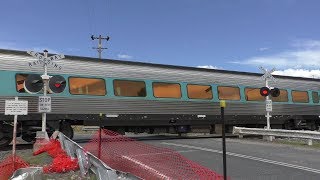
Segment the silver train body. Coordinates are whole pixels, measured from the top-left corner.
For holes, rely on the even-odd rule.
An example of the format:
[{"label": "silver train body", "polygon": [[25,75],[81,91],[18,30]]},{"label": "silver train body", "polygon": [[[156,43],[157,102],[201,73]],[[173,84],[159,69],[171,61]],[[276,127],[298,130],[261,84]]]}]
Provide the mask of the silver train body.
[{"label": "silver train body", "polygon": [[[193,124],[198,125],[214,125],[219,123],[220,109],[219,102],[212,100],[208,101],[204,100],[200,101],[174,100],[164,100],[141,98],[120,98],[67,96],[52,95],[52,111],[48,116],[48,120],[56,120],[67,119],[92,125],[92,122],[97,122],[99,113],[117,115],[112,118],[103,117],[103,126],[131,127],[159,127],[185,125],[186,126]],[[48,74],[63,74],[71,76],[111,78],[145,80],[199,84],[214,84],[228,86],[263,87],[266,83],[260,78],[263,74],[198,68],[166,65],[105,59],[102,60],[94,58],[71,56],[66,56],[66,58],[55,61],[62,69],[48,67]],[[265,125],[265,103],[261,102],[246,102],[242,97],[240,101],[227,101],[227,106],[225,112],[227,124],[234,125],[240,124]],[[305,119],[311,119],[317,126],[320,113],[320,105],[285,103],[274,103],[271,122],[275,124],[283,125],[284,122],[289,119],[298,120]],[[38,60],[22,51],[4,50],[0,50],[0,71],[12,71],[24,73],[37,73],[42,74],[44,69],[39,65],[29,66],[29,63]],[[288,77],[284,76],[274,76],[277,81],[268,83],[272,86],[281,89],[307,90],[318,91],[319,89],[320,81],[316,79]],[[20,117],[24,120],[40,120],[41,116],[38,112],[37,96],[25,94],[18,98],[29,100],[29,116]],[[0,94],[0,114],[4,114],[4,103],[6,99],[13,99],[17,92],[12,92],[11,95]],[[4,116],[0,116],[4,120],[9,119]]]}]

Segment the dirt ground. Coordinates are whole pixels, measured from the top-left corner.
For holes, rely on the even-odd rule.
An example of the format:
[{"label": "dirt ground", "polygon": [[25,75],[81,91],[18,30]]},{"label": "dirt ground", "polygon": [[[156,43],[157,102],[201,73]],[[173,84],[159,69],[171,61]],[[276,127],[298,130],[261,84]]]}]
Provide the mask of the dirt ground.
[{"label": "dirt ground", "polygon": [[[33,151],[32,147],[31,149],[27,148],[29,149],[17,150],[16,149],[16,154],[28,163],[32,167],[43,167],[51,164],[51,163],[53,159],[45,152],[41,154],[34,156],[33,155]],[[76,171],[73,171],[65,173],[60,174],[58,173],[53,173],[43,174],[43,178],[41,179],[50,180],[63,180],[68,179],[75,180],[82,179],[80,180],[91,179],[96,179],[93,177],[89,177],[85,178],[81,177],[81,175],[80,170]],[[4,150],[0,150],[0,162],[1,162],[6,158],[12,154],[12,150],[11,149],[8,149]],[[17,144],[29,144],[20,138],[17,138]],[[75,133],[79,133],[77,129]]]}]

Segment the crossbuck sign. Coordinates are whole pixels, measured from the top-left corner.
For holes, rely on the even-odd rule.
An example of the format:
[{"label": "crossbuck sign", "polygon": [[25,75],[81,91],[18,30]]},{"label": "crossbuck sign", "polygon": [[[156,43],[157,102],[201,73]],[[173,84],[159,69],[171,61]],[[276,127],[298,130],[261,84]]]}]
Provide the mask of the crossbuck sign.
[{"label": "crossbuck sign", "polygon": [[38,59],[39,60],[34,61],[29,63],[30,68],[31,67],[35,65],[39,65],[39,64],[44,66],[45,65],[51,65],[55,68],[58,68],[60,70],[63,68],[57,64],[53,62],[53,60],[57,60],[65,58],[65,56],[61,54],[62,55],[55,55],[48,57],[46,57],[37,52],[32,51],[28,51],[27,53],[34,57]]},{"label": "crossbuck sign", "polygon": [[272,74],[275,70],[275,68],[274,68],[269,71],[268,71],[264,68],[260,66],[259,68],[264,74],[265,75],[261,76],[261,79],[265,80],[269,79],[275,82],[276,82],[276,79],[272,76],[271,72]]}]

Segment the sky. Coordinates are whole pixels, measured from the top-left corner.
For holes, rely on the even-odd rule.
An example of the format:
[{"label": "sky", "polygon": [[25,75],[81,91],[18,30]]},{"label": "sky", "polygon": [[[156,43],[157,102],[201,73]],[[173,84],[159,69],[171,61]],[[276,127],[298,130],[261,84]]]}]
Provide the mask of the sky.
[{"label": "sky", "polygon": [[97,47],[98,41],[90,39],[90,35],[110,37],[109,41],[103,41],[103,47],[108,47],[102,54],[102,58],[185,66],[261,73],[258,67],[262,66],[268,69],[274,68],[277,70],[273,74],[320,78],[320,25],[319,21],[320,13],[320,1],[314,0],[303,1],[293,0],[241,0],[237,1],[231,0],[84,0],[40,0],[25,1],[19,0],[1,1],[0,14],[1,18],[0,33],[0,49],[33,50],[41,52],[45,49],[52,53],[79,56],[98,57],[98,52],[91,47]]}]

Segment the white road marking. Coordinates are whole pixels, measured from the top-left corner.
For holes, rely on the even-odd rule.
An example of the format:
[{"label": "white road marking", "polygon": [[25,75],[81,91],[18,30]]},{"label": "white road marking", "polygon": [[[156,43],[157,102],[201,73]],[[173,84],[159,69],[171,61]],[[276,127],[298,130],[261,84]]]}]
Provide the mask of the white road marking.
[{"label": "white road marking", "polygon": [[171,151],[167,152],[155,153],[147,153],[143,154],[131,155],[130,157],[145,156],[154,155],[169,154],[174,154],[178,152],[181,153],[179,152],[184,152],[182,153],[187,152],[193,152],[198,150],[182,150],[180,151],[173,151],[169,152]]},{"label": "white road marking", "polygon": [[159,179],[172,179],[172,178],[164,174],[153,168],[134,158],[134,157],[141,156],[145,156],[165,154],[173,154],[179,152],[193,152],[198,150],[183,150],[181,151],[164,152],[160,153],[148,153],[135,155],[127,156],[123,156],[121,157],[132,162],[139,166],[143,167],[145,169],[149,170],[149,171],[154,173]]},{"label": "white road marking", "polygon": [[[298,169],[310,172],[312,172],[320,174],[320,170],[302,166],[291,164],[288,163],[271,160],[257,157],[245,155],[230,152],[226,152],[227,155],[243,158],[253,160],[267,163],[272,164]],[[171,143],[163,142],[160,144],[170,145],[174,146],[183,147],[187,148],[200,150],[210,152],[218,153],[222,154],[223,152],[219,150],[217,150],[206,148],[194,146],[187,145],[181,144]]]},{"label": "white road marking", "polygon": [[166,174],[161,173],[155,169],[135,159],[128,156],[122,156],[123,158],[128,160],[136,164],[137,165],[142,167],[148,170],[149,171],[154,173],[158,178],[163,179],[169,179],[171,178],[165,175]]}]

